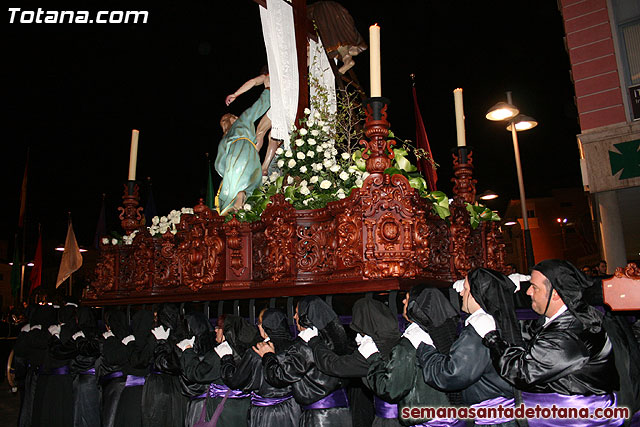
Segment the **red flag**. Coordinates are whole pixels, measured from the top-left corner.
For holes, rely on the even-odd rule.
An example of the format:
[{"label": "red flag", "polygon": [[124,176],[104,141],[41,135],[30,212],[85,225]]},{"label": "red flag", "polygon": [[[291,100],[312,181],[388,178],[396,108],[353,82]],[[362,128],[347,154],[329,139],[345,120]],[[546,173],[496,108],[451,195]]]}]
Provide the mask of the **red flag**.
[{"label": "red flag", "polygon": [[29,295],[35,289],[41,285],[42,267],[42,238],[40,233],[34,260],[34,265],[31,271],[30,276],[30,288]]},{"label": "red flag", "polygon": [[428,189],[431,191],[436,191],[437,175],[433,162],[433,159],[425,127],[418,104],[416,89],[414,84],[412,88],[414,103],[416,126],[416,142],[417,148],[423,151],[429,158],[420,157],[417,162],[418,169],[423,175],[427,181]]},{"label": "red flag", "polygon": [[20,204],[19,218],[18,227],[22,228],[24,224],[24,219],[26,208],[26,200],[27,186],[28,168],[29,156],[27,153],[27,160],[26,160],[21,189]]}]

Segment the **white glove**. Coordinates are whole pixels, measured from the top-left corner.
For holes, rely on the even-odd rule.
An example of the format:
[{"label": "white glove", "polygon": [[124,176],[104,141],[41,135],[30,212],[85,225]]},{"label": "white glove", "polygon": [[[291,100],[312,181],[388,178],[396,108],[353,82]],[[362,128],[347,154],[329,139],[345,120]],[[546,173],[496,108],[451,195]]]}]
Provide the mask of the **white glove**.
[{"label": "white glove", "polygon": [[39,325],[35,325],[31,326],[30,330],[41,330],[41,325],[37,324]]},{"label": "white glove", "polygon": [[184,351],[188,348],[192,348],[194,344],[195,340],[195,336],[191,337],[193,338],[188,339],[184,339],[178,343],[176,345],[181,349],[179,350]]},{"label": "white glove", "polygon": [[113,337],[115,336],[110,330],[103,333],[103,335],[104,339],[108,339],[109,337]]},{"label": "white glove", "polygon": [[226,355],[231,355],[232,353],[232,349],[230,345],[229,345],[227,341],[224,341],[218,345],[214,349],[219,356],[221,358],[225,356]]},{"label": "white glove", "polygon": [[52,335],[54,335],[59,338],[60,336],[60,332],[61,328],[60,325],[51,325],[48,329],[49,333]]},{"label": "white glove", "polygon": [[306,329],[300,332],[298,335],[302,340],[308,343],[313,337],[318,336],[318,329],[314,326],[311,327]]},{"label": "white glove", "polygon": [[465,279],[462,279],[455,281],[452,286],[454,290],[455,290],[460,294],[463,292]]},{"label": "white glove", "polygon": [[520,282],[523,282],[530,281],[531,277],[530,275],[525,275],[518,273],[513,273],[508,276],[515,285],[516,289],[515,289],[514,293],[519,291],[520,289]]},{"label": "white glove", "polygon": [[83,332],[84,331],[77,331],[72,337],[73,340],[76,340],[81,337],[86,338]]},{"label": "white glove", "polygon": [[471,324],[476,331],[483,339],[485,335],[490,332],[496,330],[496,324],[494,319],[491,315],[486,313],[483,311],[482,313],[476,314],[469,318],[469,324]]},{"label": "white glove", "polygon": [[122,339],[122,343],[126,346],[129,342],[134,341],[135,341],[135,337],[132,335],[130,335]]},{"label": "white glove", "polygon": [[358,346],[361,344],[364,338],[364,336],[359,333],[358,332],[355,338],[355,341]]},{"label": "white glove", "polygon": [[379,351],[373,339],[369,336],[363,336],[359,344],[358,348],[358,352],[366,359],[367,359],[373,354]]},{"label": "white glove", "polygon": [[151,330],[152,334],[154,335],[157,340],[165,340],[169,337],[170,333],[170,328],[165,330],[163,326],[159,326]]},{"label": "white glove", "polygon": [[27,324],[25,325],[21,328],[21,332],[29,332],[31,328],[30,325],[31,324]]},{"label": "white glove", "polygon": [[403,337],[407,338],[412,344],[416,350],[419,346],[423,341],[425,344],[433,346],[433,342],[429,334],[422,329],[419,325],[415,323],[411,323],[407,328],[403,334]]}]

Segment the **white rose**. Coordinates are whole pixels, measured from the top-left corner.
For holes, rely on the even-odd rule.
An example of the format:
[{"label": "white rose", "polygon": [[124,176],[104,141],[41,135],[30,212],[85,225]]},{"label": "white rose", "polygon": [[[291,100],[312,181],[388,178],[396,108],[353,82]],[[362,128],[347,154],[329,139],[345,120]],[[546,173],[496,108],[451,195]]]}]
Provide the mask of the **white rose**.
[{"label": "white rose", "polygon": [[339,176],[343,181],[345,181],[349,178],[349,174],[345,171],[342,171]]},{"label": "white rose", "polygon": [[327,189],[331,187],[332,185],[331,181],[327,180],[323,180],[320,184],[320,188],[325,189]]},{"label": "white rose", "polygon": [[163,224],[161,223],[166,223],[168,222],[168,218],[166,216],[162,216],[160,219],[160,223]]},{"label": "white rose", "polygon": [[318,123],[317,121],[318,126],[323,126],[327,123],[326,122],[322,120],[318,120]]},{"label": "white rose", "polygon": [[310,193],[310,192],[309,188],[305,186],[306,187],[301,187],[300,189],[300,193],[304,195],[309,195]]},{"label": "white rose", "polygon": [[341,156],[343,160],[347,160],[351,157],[350,156],[348,153],[344,152],[340,154],[342,155]]},{"label": "white rose", "polygon": [[308,132],[306,128],[303,128],[299,130],[300,135],[304,136],[308,134]]},{"label": "white rose", "polygon": [[302,139],[297,139],[295,142],[296,146],[300,147],[300,146],[304,145],[304,140]]},{"label": "white rose", "polygon": [[338,153],[337,149],[333,148],[331,150],[331,154],[335,156],[335,155],[339,154]]},{"label": "white rose", "polygon": [[293,184],[294,180],[293,177],[289,176],[287,178],[287,184]]},{"label": "white rose", "polygon": [[315,145],[316,145],[317,141],[315,139],[311,138],[310,137],[307,141],[308,144],[312,146]]},{"label": "white rose", "polygon": [[311,131],[312,136],[317,136],[319,135],[319,131],[315,129]]},{"label": "white rose", "polygon": [[292,157],[293,155],[292,151],[290,150],[288,150],[284,153],[285,157]]},{"label": "white rose", "polygon": [[281,168],[284,166],[284,160],[278,160],[277,165],[280,169]]},{"label": "white rose", "polygon": [[318,164],[313,164],[313,166],[312,166],[314,171],[321,171],[323,167],[321,163],[316,163]]},{"label": "white rose", "polygon": [[307,115],[311,114],[311,110],[309,108],[305,108],[304,110],[304,114]]},{"label": "white rose", "polygon": [[343,199],[347,196],[343,193],[338,193],[337,195],[338,199]]},{"label": "white rose", "polygon": [[330,131],[330,127],[326,125],[322,127],[323,132],[328,133]]},{"label": "white rose", "polygon": [[294,159],[290,159],[288,163],[287,162],[287,166],[290,168],[292,168],[296,165],[296,161]]},{"label": "white rose", "polygon": [[332,156],[331,152],[329,151],[325,151],[324,153],[324,157],[327,159],[331,158]]},{"label": "white rose", "polygon": [[310,200],[311,199],[305,199],[304,201],[303,199],[303,203],[306,207],[307,206]]},{"label": "white rose", "polygon": [[278,155],[282,155],[284,151],[282,147],[278,147],[276,150],[276,154]]},{"label": "white rose", "polygon": [[319,178],[318,176],[315,176],[311,177],[309,182],[312,184],[314,184],[318,182]]},{"label": "white rose", "polygon": [[304,166],[299,167],[301,168],[299,169],[301,173],[306,173],[307,171],[307,167],[303,165]]},{"label": "white rose", "polygon": [[184,207],[182,208],[181,209],[181,213],[184,214],[189,214],[190,212],[189,213],[189,208]]},{"label": "white rose", "polygon": [[333,166],[333,162],[329,159],[325,159],[323,162],[323,166],[328,169],[332,167]]},{"label": "white rose", "polygon": [[309,150],[306,155],[309,157],[313,158],[315,156],[315,152],[313,150]]},{"label": "white rose", "polygon": [[112,238],[111,243],[112,245],[116,245],[118,244],[118,240],[116,238]]},{"label": "white rose", "polygon": [[160,221],[159,217],[158,216],[154,216],[152,219],[152,225],[158,225]]},{"label": "white rose", "polygon": [[297,159],[302,160],[304,160],[306,156],[305,155],[303,152],[297,152],[296,155]]},{"label": "white rose", "polygon": [[343,188],[339,188],[337,192],[339,195],[339,193],[343,193],[345,192]]},{"label": "white rose", "polygon": [[334,165],[330,167],[330,171],[335,173],[339,171],[340,170],[340,166],[336,164],[334,164]]},{"label": "white rose", "polygon": [[361,179],[356,179],[355,183],[357,187],[362,187],[363,183],[363,180]]},{"label": "white rose", "polygon": [[245,204],[243,207],[243,209],[247,211],[251,211],[252,210],[252,206],[249,204]]},{"label": "white rose", "polygon": [[314,114],[314,116],[316,119],[320,119],[321,117],[320,113],[317,110]]},{"label": "white rose", "polygon": [[306,180],[302,180],[300,183],[300,186],[305,187],[309,184],[307,182]]},{"label": "white rose", "polygon": [[108,245],[109,243],[109,239],[105,237],[104,239],[103,237],[101,241],[103,245]]},{"label": "white rose", "polygon": [[324,149],[322,146],[318,145],[316,148],[316,152],[321,153],[325,150]]}]

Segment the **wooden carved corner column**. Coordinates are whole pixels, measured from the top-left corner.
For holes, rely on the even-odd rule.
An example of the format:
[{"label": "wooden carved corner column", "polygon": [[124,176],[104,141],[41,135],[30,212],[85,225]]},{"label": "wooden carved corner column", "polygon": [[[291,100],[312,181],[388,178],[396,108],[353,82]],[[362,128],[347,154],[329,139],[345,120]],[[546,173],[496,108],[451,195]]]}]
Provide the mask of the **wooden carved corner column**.
[{"label": "wooden carved corner column", "polygon": [[475,187],[476,180],[472,177],[473,169],[472,151],[469,147],[463,146],[459,146],[454,150],[453,154],[454,178],[450,179],[454,183],[453,192],[453,201],[450,207],[451,215],[450,236],[451,240],[450,245],[450,249],[452,264],[452,272],[455,277],[460,278],[464,277],[472,267],[468,254],[468,246],[472,232],[469,219],[469,214],[466,208],[466,203],[474,204],[476,192]]},{"label": "wooden carved corner column", "polygon": [[388,99],[377,97],[366,100],[366,113],[365,134],[367,138],[359,142],[365,146],[363,157],[366,161],[367,170],[371,175],[366,179],[360,192],[363,220],[364,276],[374,279],[395,277],[400,278],[410,278],[416,276],[415,252],[413,234],[415,223],[413,204],[414,191],[405,177],[399,174],[391,176],[383,173],[390,165],[394,155],[392,149],[396,141],[388,139],[389,131],[389,123],[387,119]]},{"label": "wooden carved corner column", "polygon": [[117,207],[120,212],[119,218],[121,221],[121,225],[127,235],[131,234],[135,230],[144,225],[142,222],[143,218],[142,214],[143,208],[139,206],[139,187],[135,181],[129,181],[124,185],[123,203],[124,207]]}]

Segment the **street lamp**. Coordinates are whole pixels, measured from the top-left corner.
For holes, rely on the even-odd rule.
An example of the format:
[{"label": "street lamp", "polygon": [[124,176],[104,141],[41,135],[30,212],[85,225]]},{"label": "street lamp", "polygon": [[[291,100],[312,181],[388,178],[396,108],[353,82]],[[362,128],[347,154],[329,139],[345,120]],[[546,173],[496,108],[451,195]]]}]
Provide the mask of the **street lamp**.
[{"label": "street lamp", "polygon": [[477,199],[486,201],[495,199],[499,197],[499,195],[495,192],[491,190],[486,190],[477,197],[479,198]]},{"label": "street lamp", "polygon": [[538,124],[536,120],[531,117],[519,114],[519,109],[512,104],[511,92],[507,91],[507,103],[500,102],[492,107],[486,115],[487,119],[493,121],[507,121],[508,125],[507,130],[511,132],[513,143],[516,164],[522,214],[524,229],[525,250],[527,265],[528,268],[534,267],[535,261],[529,226],[526,206],[526,202],[518,142],[517,132],[534,128]]}]

